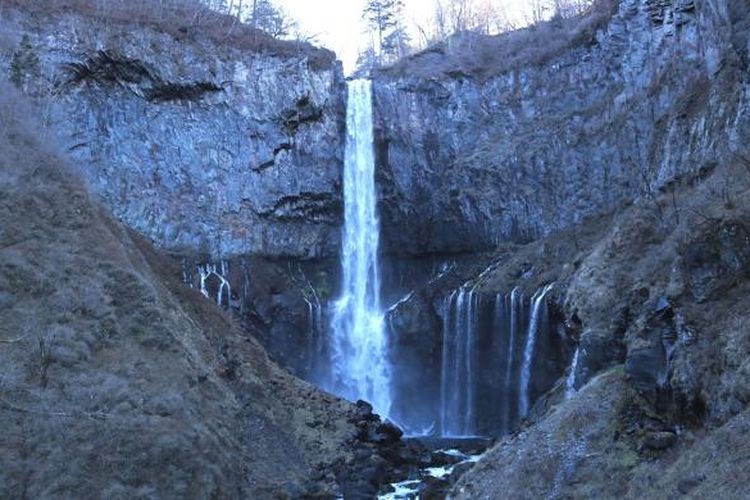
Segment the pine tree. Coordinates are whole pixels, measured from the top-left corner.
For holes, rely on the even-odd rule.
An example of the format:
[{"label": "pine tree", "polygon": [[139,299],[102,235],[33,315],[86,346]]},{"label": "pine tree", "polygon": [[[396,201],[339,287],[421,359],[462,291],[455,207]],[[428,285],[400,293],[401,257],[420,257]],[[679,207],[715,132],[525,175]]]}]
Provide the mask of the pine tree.
[{"label": "pine tree", "polygon": [[403,0],[367,0],[364,11],[364,17],[367,21],[372,31],[376,34],[378,43],[377,50],[379,56],[382,60],[384,54],[383,51],[386,38],[395,29],[400,25],[403,6]]},{"label": "pine tree", "polygon": [[394,61],[406,55],[408,51],[411,39],[403,26],[399,24],[392,29],[392,30],[383,40],[381,48],[381,54],[383,60],[390,61]]},{"label": "pine tree", "polygon": [[370,76],[371,72],[378,64],[378,58],[373,46],[368,46],[364,51],[360,52],[356,62],[356,67],[353,76],[356,78],[366,78]]}]

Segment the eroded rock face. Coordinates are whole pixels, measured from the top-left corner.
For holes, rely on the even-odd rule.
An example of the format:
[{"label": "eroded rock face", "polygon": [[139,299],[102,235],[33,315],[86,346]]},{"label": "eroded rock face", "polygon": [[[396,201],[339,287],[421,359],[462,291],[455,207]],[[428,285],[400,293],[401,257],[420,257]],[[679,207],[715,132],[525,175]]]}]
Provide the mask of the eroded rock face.
[{"label": "eroded rock face", "polygon": [[275,361],[296,375],[319,385],[325,385],[330,373],[330,357],[328,335],[329,309],[328,305],[338,285],[338,261],[334,259],[303,261],[292,259],[275,259],[256,256],[242,256],[214,261],[209,256],[181,257],[183,283],[205,294],[206,298],[232,313],[248,331],[259,340]]},{"label": "eroded rock face", "polygon": [[12,8],[3,22],[3,32],[27,43],[12,44],[0,57],[4,66],[17,52],[30,52],[39,64],[21,69],[20,79],[28,93],[48,101],[47,116],[92,189],[117,218],[154,240],[161,248],[190,254],[207,253],[217,256],[252,254],[308,258],[334,255],[338,249],[342,203],[340,191],[343,149],[345,91],[341,66],[330,52],[301,46],[295,54],[242,50],[196,35],[180,39],[145,26],[105,23],[76,14],[32,15]]},{"label": "eroded rock face", "polygon": [[[296,379],[270,361],[263,349],[216,306],[179,281],[179,267],[139,235],[112,220],[90,196],[62,158],[36,137],[37,129],[20,126],[28,117],[14,109],[14,102],[7,98],[0,105],[3,127],[0,137],[0,215],[3,221],[0,231],[0,358],[3,368],[0,401],[0,495],[4,498],[56,498],[131,497],[146,494],[163,498],[298,498],[306,495],[337,496],[350,474],[358,478],[365,465],[353,455],[358,429],[349,421],[357,410],[351,405]],[[19,97],[0,84],[3,95]]]},{"label": "eroded rock face", "polygon": [[[659,190],[677,177],[689,175],[741,145],[740,137],[748,131],[748,88],[743,68],[747,68],[747,19],[736,2],[622,0],[610,22],[594,36],[586,35],[550,59],[494,72],[486,67],[480,76],[460,69],[430,72],[431,67],[441,67],[454,49],[457,57],[470,56],[490,40],[456,40],[454,44],[417,56],[407,63],[376,76],[374,90],[377,115],[384,240],[387,250],[398,253],[458,252],[487,249],[504,240],[526,241],[582,220],[587,216],[612,210],[633,198]],[[505,37],[510,44],[520,35],[511,34]],[[542,43],[556,44],[554,36]]]},{"label": "eroded rock face", "polygon": [[[720,166],[709,177],[682,183],[652,202],[639,202],[608,219],[604,231],[585,234],[573,245],[574,228],[518,248],[512,259],[502,258],[484,274],[489,282],[505,281],[521,263],[535,255],[541,274],[532,279],[554,280],[564,292],[563,309],[570,337],[581,349],[573,393],[562,395],[561,384],[539,399],[528,423],[520,433],[499,443],[477,467],[465,475],[451,494],[457,498],[493,498],[510,491],[508,496],[657,498],[687,492],[699,496],[741,497],[748,463],[747,444],[735,433],[748,425],[748,374],[750,285],[743,256],[748,246],[744,228],[748,220],[750,173],[740,161]],[[547,464],[543,473],[536,470],[539,458]],[[729,186],[723,196],[721,186]]]}]

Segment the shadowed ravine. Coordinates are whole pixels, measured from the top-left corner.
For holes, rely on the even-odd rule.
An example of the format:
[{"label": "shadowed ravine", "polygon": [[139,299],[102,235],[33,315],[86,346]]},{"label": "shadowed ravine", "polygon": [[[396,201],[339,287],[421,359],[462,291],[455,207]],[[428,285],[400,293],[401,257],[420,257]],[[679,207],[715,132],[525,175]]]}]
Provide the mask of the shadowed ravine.
[{"label": "shadowed ravine", "polygon": [[[405,2],[431,11],[416,32],[395,1],[364,0],[365,46],[354,71],[346,56],[306,42],[275,1],[231,2],[196,0],[3,0],[0,11],[0,498],[325,499],[745,499],[750,481],[750,65],[750,10],[745,0],[539,0],[532,24],[511,28],[493,0]],[[349,1],[327,0],[313,9],[327,27],[360,35]]]}]

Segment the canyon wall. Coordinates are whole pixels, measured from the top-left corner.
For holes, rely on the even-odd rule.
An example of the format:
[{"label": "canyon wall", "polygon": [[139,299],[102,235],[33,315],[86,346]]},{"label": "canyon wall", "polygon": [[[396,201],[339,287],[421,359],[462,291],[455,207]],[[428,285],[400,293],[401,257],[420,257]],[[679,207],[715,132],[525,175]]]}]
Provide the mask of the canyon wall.
[{"label": "canyon wall", "polygon": [[341,185],[344,128],[345,88],[342,70],[333,53],[301,43],[272,41],[258,48],[245,48],[212,39],[187,25],[170,32],[147,25],[111,22],[68,12],[46,14],[6,8],[2,27],[6,39],[2,59],[12,79],[29,94],[47,101],[46,120],[56,130],[90,186],[116,217],[150,238],[163,249],[189,254],[204,253],[218,258],[246,254],[307,258],[335,255],[338,251],[342,204]]},{"label": "canyon wall", "polygon": [[[528,295],[547,283],[558,283],[552,296],[559,314],[553,331],[567,337],[567,342],[542,354],[550,368],[538,380],[537,397],[556,387],[578,344],[585,353],[577,369],[580,384],[599,371],[625,361],[627,349],[621,337],[632,320],[628,303],[599,303],[597,283],[579,294],[593,297],[585,315],[575,306],[563,307],[571,272],[580,264],[582,249],[595,244],[611,222],[609,215],[634,202],[652,207],[655,228],[665,224],[669,212],[681,212],[675,193],[679,186],[701,182],[718,167],[747,154],[748,118],[748,18],[746,8],[732,2],[627,0],[599,4],[613,8],[587,20],[558,20],[536,28],[488,39],[462,35],[376,74],[375,83],[384,250],[392,261],[439,257],[453,271],[412,285],[415,290],[389,312],[397,374],[396,400],[402,402],[403,419],[426,428],[436,415],[413,403],[417,399],[437,409],[441,382],[431,374],[440,373],[441,334],[447,297],[462,285],[485,295],[508,294],[518,285]],[[630,355],[630,371],[652,389],[668,375],[659,339],[641,343]],[[505,391],[499,370],[487,370],[485,394],[499,396]],[[479,328],[479,335],[499,341],[500,330]],[[543,240],[541,249],[530,254],[524,243]],[[498,266],[509,270],[497,277]]]},{"label": "canyon wall", "polygon": [[19,88],[42,104],[44,119],[96,197],[115,217],[183,261],[183,279],[197,290],[201,288],[200,274],[213,265],[219,273],[208,273],[203,283],[206,294],[215,300],[223,279],[228,285],[222,306],[236,312],[245,328],[261,340],[275,360],[301,375],[309,370],[310,322],[308,300],[318,295],[327,300],[335,283],[343,211],[342,180],[346,93],[342,67],[332,52],[302,43],[273,40],[260,33],[232,33],[230,28],[217,34],[189,23],[184,26],[118,21],[74,10],[48,11],[32,7],[3,7],[1,26],[0,67]]},{"label": "canyon wall", "polygon": [[612,211],[637,197],[651,196],[680,176],[688,176],[744,147],[741,137],[748,129],[747,45],[742,2],[687,0],[626,0],[599,3],[599,11],[582,20],[555,20],[545,25],[494,37],[458,36],[376,74],[375,83],[385,251],[402,254],[473,252],[493,248],[502,241],[528,241],[583,220],[589,215]]}]

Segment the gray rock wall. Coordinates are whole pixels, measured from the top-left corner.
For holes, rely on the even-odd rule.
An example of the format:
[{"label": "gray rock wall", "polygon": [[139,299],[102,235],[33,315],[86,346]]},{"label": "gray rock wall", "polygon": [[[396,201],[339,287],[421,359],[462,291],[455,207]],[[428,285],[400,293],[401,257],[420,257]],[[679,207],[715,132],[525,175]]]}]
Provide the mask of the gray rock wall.
[{"label": "gray rock wall", "polygon": [[[500,40],[457,39],[376,76],[375,91],[378,126],[384,239],[388,252],[413,254],[475,251],[494,247],[499,241],[526,241],[582,220],[589,215],[610,211],[637,197],[649,196],[679,176],[695,172],[743,146],[741,137],[748,132],[747,34],[741,2],[686,0],[622,0],[610,22],[591,39],[581,37],[552,58],[495,71],[483,66],[481,76],[457,68],[446,70],[448,57],[466,58],[486,44],[504,43]],[[506,43],[514,43],[520,35],[510,34]],[[545,44],[556,44],[554,38],[540,40]]]},{"label": "gray rock wall", "polygon": [[[18,79],[28,93],[45,99],[46,119],[53,125],[92,189],[115,216],[152,239],[162,248],[185,253],[208,253],[218,256],[253,254],[307,258],[329,256],[338,252],[340,219],[345,97],[342,69],[332,53],[302,45],[294,50],[253,52],[188,33],[181,39],[149,27],[104,22],[72,14],[55,14],[42,18],[11,9],[3,22],[3,30],[11,41],[0,57],[0,66]],[[32,53],[18,73],[11,64],[15,54]]]}]

